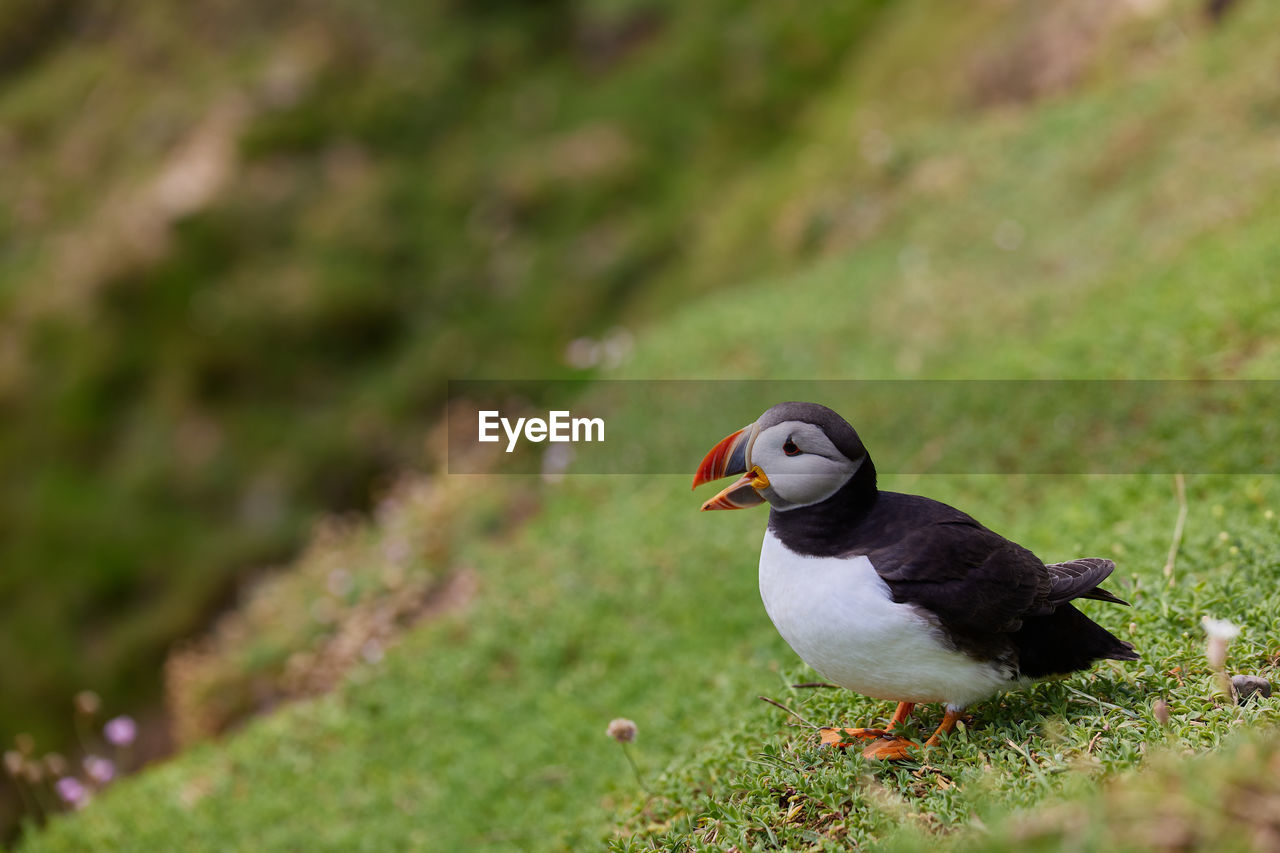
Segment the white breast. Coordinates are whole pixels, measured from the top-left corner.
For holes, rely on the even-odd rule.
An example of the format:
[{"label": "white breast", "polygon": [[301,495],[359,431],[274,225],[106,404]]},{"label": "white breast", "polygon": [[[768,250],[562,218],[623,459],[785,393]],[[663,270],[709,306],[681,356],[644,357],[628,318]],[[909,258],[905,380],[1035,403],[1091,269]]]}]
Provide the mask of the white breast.
[{"label": "white breast", "polygon": [[836,684],[874,698],[914,702],[945,702],[960,708],[1012,685],[1009,673],[996,664],[981,662],[950,648],[934,625],[912,606],[893,602],[889,589],[865,556],[846,558],[807,557],[787,549],[771,530],[766,532],[760,559],[760,591],[767,612],[780,634],[805,662]]}]

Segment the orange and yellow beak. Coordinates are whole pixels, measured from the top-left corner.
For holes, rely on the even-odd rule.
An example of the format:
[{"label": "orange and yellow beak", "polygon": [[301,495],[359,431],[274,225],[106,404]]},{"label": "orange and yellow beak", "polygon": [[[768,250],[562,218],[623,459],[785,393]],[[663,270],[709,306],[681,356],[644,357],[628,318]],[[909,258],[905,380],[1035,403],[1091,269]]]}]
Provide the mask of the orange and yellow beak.
[{"label": "orange and yellow beak", "polygon": [[693,487],[736,474],[744,475],[702,505],[701,510],[718,510],[746,508],[762,503],[765,499],[758,490],[768,487],[769,481],[759,466],[747,467],[749,449],[756,430],[753,424],[731,434],[716,444],[701,462],[693,479]]}]

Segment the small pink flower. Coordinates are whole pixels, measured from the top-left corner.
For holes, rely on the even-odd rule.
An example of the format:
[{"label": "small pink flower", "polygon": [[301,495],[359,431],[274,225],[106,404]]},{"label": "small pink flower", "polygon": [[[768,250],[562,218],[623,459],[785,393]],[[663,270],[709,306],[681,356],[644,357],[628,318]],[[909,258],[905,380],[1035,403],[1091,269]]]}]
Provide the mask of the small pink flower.
[{"label": "small pink flower", "polygon": [[115,746],[122,747],[132,744],[136,738],[137,730],[136,722],[130,717],[126,715],[122,715],[109,720],[104,727],[104,735],[108,742]]},{"label": "small pink flower", "polygon": [[622,718],[618,718],[611,721],[607,727],[607,735],[621,743],[628,743],[635,740],[637,733],[637,727],[636,723],[628,719]]},{"label": "small pink flower", "polygon": [[89,755],[83,761],[83,766],[87,775],[98,785],[106,784],[114,778],[116,770],[114,763],[108,759],[99,756]]},{"label": "small pink flower", "polygon": [[65,802],[75,808],[82,808],[87,802],[89,794],[88,790],[78,778],[68,776],[58,780],[55,787],[60,798]]}]

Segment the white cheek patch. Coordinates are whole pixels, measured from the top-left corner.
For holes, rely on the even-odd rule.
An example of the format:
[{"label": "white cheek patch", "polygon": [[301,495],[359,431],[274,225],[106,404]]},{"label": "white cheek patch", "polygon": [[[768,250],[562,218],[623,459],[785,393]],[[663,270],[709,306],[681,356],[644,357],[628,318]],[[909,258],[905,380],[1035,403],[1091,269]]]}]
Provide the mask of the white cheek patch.
[{"label": "white cheek patch", "polygon": [[[860,462],[851,462],[838,451],[823,432],[815,425],[798,422],[786,422],[763,430],[756,438],[752,447],[751,462],[763,469],[771,485],[764,493],[774,507],[783,510],[820,502],[835,493],[859,467]],[[788,436],[805,452],[789,457],[781,449]]]},{"label": "white cheek patch", "polygon": [[843,467],[826,458],[813,454],[802,454],[794,457],[787,457],[785,465],[776,467],[782,470],[775,476],[770,476],[770,484],[784,494],[793,493],[798,489],[803,489],[805,484],[830,477],[834,473],[844,471]]},{"label": "white cheek patch", "polygon": [[856,469],[857,465],[836,463],[822,458],[821,465],[814,465],[812,471],[807,473],[784,474],[769,479],[772,490],[789,505],[778,509],[791,508],[817,503],[829,497],[841,488]]}]

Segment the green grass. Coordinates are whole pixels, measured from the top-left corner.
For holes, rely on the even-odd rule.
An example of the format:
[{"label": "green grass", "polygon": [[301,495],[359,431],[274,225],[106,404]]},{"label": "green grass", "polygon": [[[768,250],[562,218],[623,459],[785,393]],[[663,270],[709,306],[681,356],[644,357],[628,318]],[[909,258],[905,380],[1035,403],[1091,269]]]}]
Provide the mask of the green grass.
[{"label": "green grass", "polygon": [[[1275,807],[1277,800],[1277,739],[1252,733],[1236,736],[1212,752],[1197,754],[1185,749],[1165,747],[1153,751],[1140,773],[1123,775],[1100,787],[1081,774],[1068,782],[1071,798],[1027,814],[989,816],[989,831],[966,834],[955,847],[966,850],[1000,849],[1059,850],[1068,845],[1074,849],[1137,850],[1176,847],[1187,849],[1244,850],[1270,849],[1276,838]],[[935,845],[926,834],[903,834],[892,846],[900,850],[925,850]]]},{"label": "green grass", "polygon": [[[474,572],[481,586],[470,604],[410,630],[379,664],[359,666],[331,695],[291,705],[110,789],[84,811],[27,838],[25,849],[582,849],[609,843],[617,849],[835,848],[841,845],[1014,847],[1032,835],[1047,848],[1063,837],[1102,850],[1136,808],[1175,789],[1193,829],[1239,842],[1250,829],[1222,819],[1214,804],[1272,759],[1279,699],[1237,709],[1217,696],[1202,654],[1201,615],[1228,617],[1245,628],[1228,661],[1232,671],[1271,675],[1278,607],[1280,479],[1260,475],[1187,478],[1188,517],[1172,586],[1162,574],[1178,509],[1172,475],[1022,476],[885,476],[883,486],[948,500],[1049,560],[1096,554],[1118,561],[1113,587],[1133,608],[1085,604],[1092,617],[1136,644],[1144,657],[975,705],[973,721],[916,765],[870,766],[858,754],[817,750],[812,732],[757,695],[784,702],[815,723],[868,724],[891,709],[847,692],[790,688],[813,678],[774,632],[759,602],[754,576],[763,512],[699,514],[686,476],[572,477],[556,486],[487,478],[482,489],[535,488],[540,511],[453,546],[445,567]],[[1236,105],[1265,102],[1276,11],[1251,3],[1217,32],[1201,33],[1152,60],[1144,51],[1160,20],[1123,32],[1135,47],[1108,81],[1025,107],[965,114],[904,99],[897,148],[917,164],[954,150],[968,164],[950,198],[912,189],[910,162],[887,174],[850,167],[846,192],[879,196],[894,209],[874,232],[802,274],[747,280],[649,323],[626,378],[858,378],[1271,377],[1280,365],[1274,233],[1280,228],[1280,188],[1261,166],[1275,143],[1246,111],[1210,121],[1216,96]],[[723,246],[736,246],[790,185],[799,199],[850,160],[823,114],[806,129],[827,172],[781,154],[762,171],[756,205],[729,206]],[[998,445],[1029,425],[1022,410],[975,414],[951,398],[949,421],[977,445]],[[954,21],[922,17],[914,4],[884,32],[870,67],[909,44],[934,43]],[[1231,453],[1232,433],[1189,420],[1181,446],[1187,471]],[[675,424],[713,442],[742,422],[688,422],[657,398],[646,413],[656,437]],[[604,727],[618,715],[637,720],[640,783]],[[867,97],[856,65],[826,114],[846,116]],[[1006,217],[1026,223],[1027,239],[1016,253],[993,247],[990,233]],[[1117,167],[1123,146],[1093,144],[1138,132],[1147,115],[1153,140]],[[434,522],[408,506],[367,533]],[[1052,447],[1032,445],[1019,457],[1030,470],[1050,470]],[[1150,713],[1156,697],[1172,706],[1167,730]],[[1205,144],[1229,138],[1231,156],[1208,157]],[[1078,815],[1103,812],[1098,835]],[[956,38],[951,59],[976,47]],[[1190,6],[1171,11],[1190,30]],[[1101,803],[1100,784],[1124,794]],[[1101,185],[1084,181],[1101,161]],[[1209,202],[1238,201],[1225,215]]]},{"label": "green grass", "polygon": [[[947,831],[1083,787],[1086,782],[1139,766],[1147,753],[1171,747],[1196,751],[1217,749],[1242,727],[1279,722],[1280,709],[1274,699],[1239,709],[1219,695],[1205,657],[1200,615],[1227,616],[1246,627],[1229,660],[1230,670],[1276,677],[1271,663],[1276,629],[1274,578],[1280,561],[1274,505],[1278,485],[1274,479],[1194,479],[1189,487],[1191,510],[1172,589],[1166,585],[1161,570],[1175,513],[1168,477],[919,479],[914,488],[970,507],[999,508],[1003,530],[1051,559],[1100,552],[1121,564],[1111,587],[1133,603],[1132,609],[1085,605],[1092,616],[1138,646],[1144,660],[1130,665],[1105,663],[1065,681],[1046,683],[973,706],[971,724],[917,761],[888,766],[819,747],[815,733],[771,706],[735,711],[724,735],[691,761],[674,766],[637,804],[616,849],[719,849],[769,844],[774,836],[787,850],[884,840],[912,828]],[[840,691],[796,690],[789,685],[821,678],[784,656],[778,678],[761,690],[816,724],[868,725],[882,721],[892,707]],[[1167,729],[1155,721],[1150,707],[1156,698],[1169,702],[1172,716]],[[927,709],[914,735],[926,738],[941,712]]]}]

